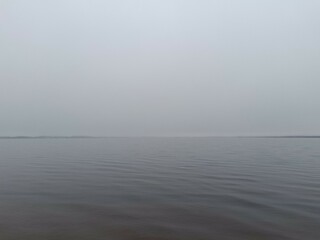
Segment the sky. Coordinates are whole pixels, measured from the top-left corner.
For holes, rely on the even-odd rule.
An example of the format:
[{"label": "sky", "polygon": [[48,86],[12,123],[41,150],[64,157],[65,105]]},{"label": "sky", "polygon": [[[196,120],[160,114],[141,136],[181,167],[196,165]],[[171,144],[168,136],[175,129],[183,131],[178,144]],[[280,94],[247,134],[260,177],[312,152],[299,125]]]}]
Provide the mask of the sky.
[{"label": "sky", "polygon": [[122,0],[28,0],[0,0],[0,136],[42,135],[139,136],[211,136],[320,134],[320,1],[316,0]]}]

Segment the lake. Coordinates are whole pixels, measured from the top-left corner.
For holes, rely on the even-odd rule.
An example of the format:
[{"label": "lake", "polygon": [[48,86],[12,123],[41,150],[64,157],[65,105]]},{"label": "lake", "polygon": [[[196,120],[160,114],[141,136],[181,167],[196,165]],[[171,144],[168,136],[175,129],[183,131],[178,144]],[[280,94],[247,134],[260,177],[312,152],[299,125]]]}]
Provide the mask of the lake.
[{"label": "lake", "polygon": [[7,240],[128,240],[245,240],[320,240],[320,139],[287,138],[110,138],[74,139],[0,139],[0,240]]}]

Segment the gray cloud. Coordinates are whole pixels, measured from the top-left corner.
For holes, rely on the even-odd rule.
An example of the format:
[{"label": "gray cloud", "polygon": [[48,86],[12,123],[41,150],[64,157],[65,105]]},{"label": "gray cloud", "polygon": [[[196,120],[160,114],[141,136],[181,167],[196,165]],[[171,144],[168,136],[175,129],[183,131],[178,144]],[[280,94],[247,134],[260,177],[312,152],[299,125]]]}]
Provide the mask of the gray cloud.
[{"label": "gray cloud", "polygon": [[277,134],[320,134],[320,80],[320,58],[319,1],[266,0],[262,1],[248,0],[228,0],[224,1],[194,0],[123,0],[111,1],[59,0],[55,1],[41,0],[5,0],[0,3],[0,135],[109,135],[113,136],[134,135],[234,135]]}]

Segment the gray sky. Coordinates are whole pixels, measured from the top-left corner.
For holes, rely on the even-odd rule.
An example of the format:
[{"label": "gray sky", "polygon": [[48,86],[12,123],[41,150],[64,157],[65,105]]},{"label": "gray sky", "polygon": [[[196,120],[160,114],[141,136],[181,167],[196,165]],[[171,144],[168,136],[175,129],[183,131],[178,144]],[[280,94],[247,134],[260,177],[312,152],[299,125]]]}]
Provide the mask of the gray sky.
[{"label": "gray sky", "polygon": [[108,0],[0,0],[0,135],[84,135],[133,136],[152,135],[169,136],[287,134],[320,134],[320,0]]}]

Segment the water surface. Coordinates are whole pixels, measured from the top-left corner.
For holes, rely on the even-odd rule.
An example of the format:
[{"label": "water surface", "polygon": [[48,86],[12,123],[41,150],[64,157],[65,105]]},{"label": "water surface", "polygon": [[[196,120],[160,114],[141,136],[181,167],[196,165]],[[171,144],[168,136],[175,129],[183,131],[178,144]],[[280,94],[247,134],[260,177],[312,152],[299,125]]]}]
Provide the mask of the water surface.
[{"label": "water surface", "polygon": [[320,240],[320,139],[188,138],[108,138],[104,139],[0,139],[0,240],[69,240],[73,239],[82,240],[163,240],[167,239],[200,240],[252,240],[277,239]]}]

